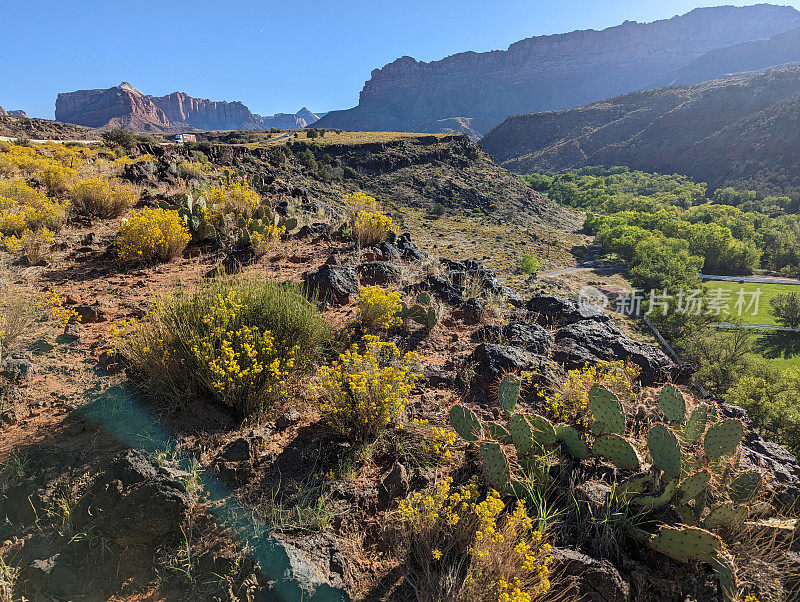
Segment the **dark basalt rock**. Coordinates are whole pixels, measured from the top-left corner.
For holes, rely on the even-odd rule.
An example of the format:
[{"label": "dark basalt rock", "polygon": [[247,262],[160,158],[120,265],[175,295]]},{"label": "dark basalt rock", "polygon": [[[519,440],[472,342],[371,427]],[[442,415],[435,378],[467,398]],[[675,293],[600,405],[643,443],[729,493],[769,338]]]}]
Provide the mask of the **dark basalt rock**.
[{"label": "dark basalt rock", "polygon": [[503,326],[487,325],[482,330],[482,335],[485,340],[504,343],[521,348],[529,352],[542,356],[549,356],[553,346],[553,336],[539,325],[518,322],[514,322]]},{"label": "dark basalt rock", "polygon": [[374,247],[376,253],[376,257],[384,261],[398,262],[401,258],[401,254],[398,248],[393,244],[387,241],[383,241]]},{"label": "dark basalt rock", "polygon": [[372,261],[360,265],[357,269],[362,284],[373,285],[384,285],[398,282],[402,276],[402,270],[398,265],[385,261]]},{"label": "dark basalt rock", "polygon": [[535,314],[537,322],[543,325],[559,324],[563,325],[570,324],[583,320],[591,320],[606,321],[610,319],[601,308],[585,304],[580,304],[572,300],[552,295],[536,294],[526,303],[526,309]]},{"label": "dark basalt rock", "polygon": [[6,378],[12,381],[21,381],[28,378],[37,372],[37,367],[28,358],[22,357],[8,357],[3,360],[2,365],[2,375]]},{"label": "dark basalt rock", "polygon": [[327,223],[319,222],[305,225],[300,228],[300,229],[294,236],[299,239],[312,238],[318,238],[329,239],[331,235],[330,227]]},{"label": "dark basalt rock", "polygon": [[565,583],[571,596],[565,599],[579,600],[587,602],[627,602],[630,598],[630,587],[616,568],[607,560],[598,560],[575,550],[559,548],[553,548],[552,553],[552,569],[554,574],[558,574]]},{"label": "dark basalt rock", "polygon": [[396,239],[395,245],[399,251],[402,259],[409,261],[421,261],[430,257],[428,254],[420,250],[415,243],[411,242],[411,237],[409,233],[404,233]]},{"label": "dark basalt rock", "polygon": [[329,302],[341,305],[349,302],[350,298],[358,295],[360,285],[360,281],[355,269],[350,266],[327,264],[305,274],[304,279],[309,289],[317,292],[320,301]]},{"label": "dark basalt rock", "polygon": [[502,376],[509,372],[519,373],[524,370],[529,370],[533,371],[540,384],[553,385],[558,368],[544,358],[518,347],[491,343],[482,343],[476,347],[469,359],[475,366],[475,384],[487,392],[492,391],[497,385]]},{"label": "dark basalt rock", "polygon": [[185,472],[165,467],[137,451],[130,450],[117,458],[95,481],[91,488],[76,505],[74,516],[79,528],[95,528],[121,546],[155,546],[178,535],[184,519],[193,504],[184,484]]},{"label": "dark basalt rock", "polygon": [[694,370],[686,364],[677,364],[656,346],[634,340],[622,331],[612,321],[582,320],[556,331],[553,358],[567,369],[574,369],[603,360],[630,360],[641,369],[640,379],[643,384],[648,386],[660,382],[686,383]]}]

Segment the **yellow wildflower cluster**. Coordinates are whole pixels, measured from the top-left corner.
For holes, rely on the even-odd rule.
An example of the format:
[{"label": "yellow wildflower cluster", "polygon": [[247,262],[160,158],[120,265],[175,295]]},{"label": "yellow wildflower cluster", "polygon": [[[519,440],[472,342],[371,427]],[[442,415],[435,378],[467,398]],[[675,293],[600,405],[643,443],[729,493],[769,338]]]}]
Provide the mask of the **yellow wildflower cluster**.
[{"label": "yellow wildflower cluster", "polygon": [[556,420],[572,423],[578,423],[588,426],[591,415],[588,404],[588,393],[594,384],[602,385],[622,398],[630,398],[633,392],[632,388],[639,371],[638,367],[632,364],[621,361],[600,361],[596,364],[569,371],[566,380],[547,402],[546,407],[551,416]]},{"label": "yellow wildflower cluster", "polygon": [[242,323],[242,313],[245,308],[240,293],[231,289],[225,296],[218,294],[202,321],[209,333],[198,339],[191,349],[200,366],[204,367],[204,379],[209,387],[214,390],[223,402],[233,406],[248,401],[253,401],[286,393],[287,380],[294,365],[298,346],[287,350],[280,349],[273,334],[268,330],[260,330]]},{"label": "yellow wildflower cluster", "polygon": [[360,288],[357,303],[361,322],[368,328],[388,330],[402,325],[403,319],[398,315],[402,308],[402,300],[400,295],[397,291],[376,286],[364,286]]},{"label": "yellow wildflower cluster", "polygon": [[377,336],[365,335],[364,340],[364,352],[360,354],[357,343],[339,356],[338,360],[331,365],[320,367],[319,380],[315,389],[319,397],[320,407],[330,425],[344,434],[361,440],[374,436],[394,418],[403,412],[408,402],[408,394],[418,378],[416,372],[419,356],[413,352],[402,355],[396,345],[381,341]]},{"label": "yellow wildflower cluster", "polygon": [[429,419],[415,419],[414,418],[413,423],[429,430],[429,436],[424,445],[424,451],[429,454],[437,458],[442,458],[446,460],[451,460],[453,456],[451,449],[456,443],[458,438],[455,432],[449,431],[442,427],[430,425]]},{"label": "yellow wildflower cluster", "polygon": [[180,176],[187,179],[199,179],[204,177],[209,173],[210,169],[208,165],[201,162],[187,161],[183,161],[177,164],[177,169]]},{"label": "yellow wildflower cluster", "polygon": [[122,260],[129,261],[139,261],[147,263],[168,261],[181,254],[191,239],[191,235],[177,211],[158,209],[143,209],[122,220],[116,239],[119,246],[119,255]]},{"label": "yellow wildflower cluster", "polygon": [[371,246],[384,240],[391,229],[393,225],[392,218],[381,212],[359,211],[353,215],[350,223],[352,239],[360,246]]},{"label": "yellow wildflower cluster", "polygon": [[286,231],[286,227],[273,224],[268,224],[262,232],[257,231],[249,232],[250,241],[250,245],[257,257],[263,256],[271,249],[274,244],[280,240]]},{"label": "yellow wildflower cluster", "polygon": [[78,182],[73,188],[71,193],[74,207],[79,213],[95,217],[110,218],[119,216],[135,203],[138,196],[134,187],[124,184],[118,184],[98,176]]},{"label": "yellow wildflower cluster", "polygon": [[[25,146],[17,144],[5,143],[0,143],[0,175],[7,177],[21,175],[34,178],[47,187],[44,180],[58,173],[59,177],[54,181],[67,182],[77,169],[96,156],[98,150],[62,144],[50,143]],[[60,176],[68,176],[63,181]],[[66,171],[60,171],[56,168],[62,168]],[[49,171],[49,175],[44,174]]]},{"label": "yellow wildflower cluster", "polygon": [[236,183],[231,183],[211,188],[205,195],[208,208],[206,217],[217,226],[228,216],[235,219],[251,217],[253,213],[261,204],[261,200],[258,194],[246,184]]},{"label": "yellow wildflower cluster", "polygon": [[54,291],[47,291],[46,296],[47,302],[49,306],[49,311],[50,317],[65,326],[71,322],[80,322],[80,315],[72,309],[64,307],[61,297]]},{"label": "yellow wildflower cluster", "polygon": [[47,228],[52,231],[57,231],[62,227],[66,219],[68,203],[48,199],[44,193],[32,187],[22,180],[6,180],[0,182],[0,232],[4,235],[13,235],[18,237],[26,231]]},{"label": "yellow wildflower cluster", "polygon": [[377,212],[379,208],[375,198],[363,192],[359,191],[358,192],[347,194],[343,196],[343,202],[350,211],[352,215],[362,211],[371,212]]},{"label": "yellow wildflower cluster", "polygon": [[[473,484],[461,491],[452,491],[452,479],[446,478],[436,484],[435,490],[431,494],[415,493],[411,500],[401,502],[398,511],[410,544],[418,557],[423,556],[420,547],[431,546],[430,558],[435,562],[462,563],[467,555],[469,565],[462,593],[464,599],[494,599],[504,602],[528,602],[550,590],[551,545],[545,541],[543,533],[535,529],[522,501],[518,501],[512,512],[506,513],[504,504],[496,491],[490,490],[485,500],[477,502],[478,488]],[[441,542],[448,542],[449,558],[440,548]]]}]

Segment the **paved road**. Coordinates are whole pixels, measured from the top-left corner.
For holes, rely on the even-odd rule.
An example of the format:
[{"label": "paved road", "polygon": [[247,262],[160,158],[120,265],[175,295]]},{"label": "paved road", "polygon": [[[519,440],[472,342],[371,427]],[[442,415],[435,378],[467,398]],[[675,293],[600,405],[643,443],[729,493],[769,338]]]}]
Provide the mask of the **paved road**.
[{"label": "paved road", "polygon": [[764,283],[779,284],[800,285],[800,280],[791,278],[773,277],[756,277],[734,276],[702,275],[701,273],[701,279],[706,280],[734,281],[741,282]]}]

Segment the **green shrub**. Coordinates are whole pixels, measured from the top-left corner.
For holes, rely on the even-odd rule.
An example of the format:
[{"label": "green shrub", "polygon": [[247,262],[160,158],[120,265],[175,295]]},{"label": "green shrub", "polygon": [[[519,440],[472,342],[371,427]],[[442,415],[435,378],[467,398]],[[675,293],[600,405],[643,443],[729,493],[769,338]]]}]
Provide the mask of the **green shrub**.
[{"label": "green shrub", "polygon": [[311,368],[322,345],[330,336],[330,328],[314,303],[309,301],[300,286],[240,276],[219,278],[201,282],[192,292],[180,291],[158,299],[141,322],[125,322],[114,329],[113,336],[118,349],[146,378],[144,384],[148,391],[172,404],[187,401],[197,395],[208,395],[246,414],[267,410],[275,399],[284,395],[297,382],[295,376]]},{"label": "green shrub", "polygon": [[528,274],[533,274],[538,271],[539,266],[539,262],[534,255],[530,254],[525,254],[520,261],[520,268],[523,273]]},{"label": "green shrub", "polygon": [[122,128],[118,128],[104,132],[101,137],[106,144],[110,146],[119,146],[128,151],[132,150],[136,145],[138,141],[135,133],[129,130]]}]

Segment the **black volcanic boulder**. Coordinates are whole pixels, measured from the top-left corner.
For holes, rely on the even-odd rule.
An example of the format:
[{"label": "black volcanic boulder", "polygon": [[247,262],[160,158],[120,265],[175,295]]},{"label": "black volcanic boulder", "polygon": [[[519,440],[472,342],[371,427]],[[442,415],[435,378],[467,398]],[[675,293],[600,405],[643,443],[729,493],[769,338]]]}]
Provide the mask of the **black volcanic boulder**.
[{"label": "black volcanic boulder", "polygon": [[627,602],[630,597],[630,586],[623,578],[617,569],[607,560],[599,560],[574,550],[555,547],[552,551],[553,572],[561,577],[561,587],[569,587],[568,591],[574,596],[568,599],[581,600],[587,602]]},{"label": "black volcanic boulder", "polygon": [[306,285],[310,291],[316,292],[320,301],[329,302],[341,305],[349,302],[351,297],[357,296],[359,292],[360,281],[355,269],[351,266],[325,264],[314,270],[307,272],[304,277]]},{"label": "black volcanic boulder", "polygon": [[538,383],[550,387],[555,383],[555,378],[558,368],[546,359],[519,347],[489,343],[481,343],[476,348],[468,360],[475,365],[475,383],[488,393],[496,388],[500,380],[506,373],[513,372],[518,373],[524,370],[534,371]]},{"label": "black volcanic boulder", "polygon": [[311,238],[318,238],[329,239],[331,235],[330,227],[327,223],[319,222],[315,222],[313,223],[304,225],[300,229],[293,237],[300,239]]},{"label": "black volcanic boulder", "polygon": [[368,285],[384,285],[398,282],[402,276],[402,269],[397,265],[393,263],[385,261],[372,261],[360,265],[357,269],[361,282]]},{"label": "black volcanic boulder", "polygon": [[399,236],[395,242],[395,246],[399,250],[401,258],[408,261],[419,261],[429,258],[428,254],[422,251],[411,241],[411,237],[409,233],[404,233]]},{"label": "black volcanic boulder", "polygon": [[516,306],[524,306],[524,299],[516,292],[499,282],[494,271],[485,267],[478,261],[471,259],[456,261],[442,258],[441,263],[448,275],[450,281],[463,291],[468,284],[475,283],[480,287],[481,292],[488,293],[503,297]]},{"label": "black volcanic boulder", "polygon": [[553,338],[549,332],[537,324],[531,323],[512,322],[503,326],[491,325],[485,325],[481,332],[485,340],[504,343],[521,348],[529,352],[542,356],[548,356],[552,350]]},{"label": "black volcanic boulder", "polygon": [[634,340],[622,331],[611,321],[600,321],[588,319],[576,322],[557,331],[555,335],[555,345],[553,358],[569,370],[596,363],[601,360],[630,360],[641,369],[640,380],[645,385],[651,385],[658,382],[686,383],[693,371],[690,366],[673,362],[669,357],[656,346]]},{"label": "black volcanic boulder", "polygon": [[90,489],[77,504],[74,515],[77,524],[82,528],[95,528],[121,546],[155,546],[178,535],[182,524],[193,503],[185,485],[185,473],[162,465],[138,451],[129,450],[114,461],[95,481]]},{"label": "black volcanic boulder", "polygon": [[594,320],[605,321],[609,319],[602,308],[586,304],[580,304],[572,300],[552,295],[536,294],[526,303],[526,309],[536,315],[537,322],[544,325],[561,324],[571,324],[583,320]]},{"label": "black volcanic boulder", "polygon": [[460,290],[446,279],[440,276],[430,275],[424,282],[424,287],[431,291],[440,299],[453,306],[461,306],[465,301]]}]

